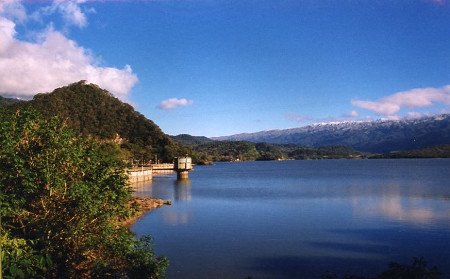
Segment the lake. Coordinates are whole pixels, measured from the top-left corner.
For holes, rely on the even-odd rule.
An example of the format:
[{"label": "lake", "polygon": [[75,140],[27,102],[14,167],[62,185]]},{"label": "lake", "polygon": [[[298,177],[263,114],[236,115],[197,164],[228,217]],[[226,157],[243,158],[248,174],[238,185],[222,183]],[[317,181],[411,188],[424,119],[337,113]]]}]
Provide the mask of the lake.
[{"label": "lake", "polygon": [[172,200],[172,205],[157,209],[138,220],[132,228],[138,236],[149,234],[153,235],[155,252],[159,255],[166,255],[170,261],[167,278],[318,278],[328,271],[342,275],[346,273],[365,276],[374,276],[387,268],[390,262],[410,263],[413,257],[423,256],[430,265],[437,265],[447,279],[450,275],[450,159],[398,159],[393,160],[320,160],[218,163],[212,166],[197,166],[187,182],[177,182],[175,175],[155,177],[153,182],[138,185],[136,194],[140,196],[153,196]]}]

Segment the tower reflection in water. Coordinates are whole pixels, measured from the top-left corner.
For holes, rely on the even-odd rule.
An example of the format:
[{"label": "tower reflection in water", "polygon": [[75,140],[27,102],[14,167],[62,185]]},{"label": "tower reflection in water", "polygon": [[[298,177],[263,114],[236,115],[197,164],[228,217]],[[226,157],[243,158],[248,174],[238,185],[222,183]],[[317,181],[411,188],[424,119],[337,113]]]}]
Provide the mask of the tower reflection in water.
[{"label": "tower reflection in water", "polygon": [[174,182],[174,200],[179,201],[190,201],[192,198],[192,189],[191,182],[188,178],[184,180],[178,180]]}]

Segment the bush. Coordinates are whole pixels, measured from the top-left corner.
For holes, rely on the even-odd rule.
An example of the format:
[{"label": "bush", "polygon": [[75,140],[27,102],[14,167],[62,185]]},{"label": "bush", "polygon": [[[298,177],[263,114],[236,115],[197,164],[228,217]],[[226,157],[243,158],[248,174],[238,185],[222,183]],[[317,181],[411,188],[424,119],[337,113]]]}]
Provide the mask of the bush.
[{"label": "bush", "polygon": [[[131,232],[120,225],[119,221],[127,216],[129,211],[128,204],[131,194],[119,155],[113,152],[118,148],[105,148],[105,143],[100,143],[91,139],[79,138],[62,122],[56,118],[44,120],[34,111],[25,110],[10,114],[0,114],[0,213],[3,221],[1,229],[2,243],[9,256],[15,255],[19,263],[13,269],[16,273],[25,277],[103,277],[162,278],[168,261],[164,258],[156,258],[147,240],[136,240]],[[11,274],[12,262],[2,258],[2,270],[5,275]],[[132,265],[146,271],[137,275],[129,270]],[[11,247],[10,243],[17,243],[16,247]]]}]

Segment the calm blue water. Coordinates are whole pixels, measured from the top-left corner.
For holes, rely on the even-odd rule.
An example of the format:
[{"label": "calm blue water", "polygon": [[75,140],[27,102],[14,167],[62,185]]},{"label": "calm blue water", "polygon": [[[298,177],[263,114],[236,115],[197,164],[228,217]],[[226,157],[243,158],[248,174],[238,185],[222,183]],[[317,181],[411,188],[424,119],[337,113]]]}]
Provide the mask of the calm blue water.
[{"label": "calm blue water", "polygon": [[138,186],[137,195],[148,195],[172,200],[173,204],[156,210],[138,220],[133,229],[139,236],[149,234],[153,235],[156,254],[169,256],[168,278],[293,278],[318,278],[327,271],[343,275],[347,272],[365,276],[378,274],[392,261],[407,263],[415,256],[424,256],[429,263],[438,266],[449,279],[450,271],[450,159],[423,159],[419,160],[339,160],[221,163],[212,166],[198,167],[190,175],[190,181],[186,183],[177,183],[174,176],[155,177],[153,183]]}]

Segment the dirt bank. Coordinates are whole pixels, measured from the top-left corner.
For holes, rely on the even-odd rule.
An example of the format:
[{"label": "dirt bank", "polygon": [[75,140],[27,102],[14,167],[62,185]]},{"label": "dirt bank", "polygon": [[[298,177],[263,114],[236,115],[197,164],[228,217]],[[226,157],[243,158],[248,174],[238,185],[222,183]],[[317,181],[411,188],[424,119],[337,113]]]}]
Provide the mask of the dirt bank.
[{"label": "dirt bank", "polygon": [[164,205],[170,205],[172,201],[168,200],[165,200],[157,198],[149,197],[133,197],[129,203],[131,208],[132,208],[136,209],[136,213],[131,217],[123,221],[123,225],[130,227],[128,226],[130,226],[146,213],[156,208],[158,208]]}]

